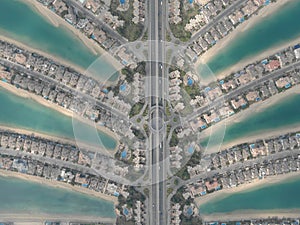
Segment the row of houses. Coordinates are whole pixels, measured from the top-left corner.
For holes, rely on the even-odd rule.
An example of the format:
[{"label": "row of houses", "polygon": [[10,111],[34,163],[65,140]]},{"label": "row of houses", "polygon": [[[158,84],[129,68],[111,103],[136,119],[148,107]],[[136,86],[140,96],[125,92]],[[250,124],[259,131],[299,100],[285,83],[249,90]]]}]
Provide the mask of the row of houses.
[{"label": "row of houses", "polygon": [[242,164],[240,167],[234,168],[228,167],[228,170],[224,170],[221,172],[199,180],[195,182],[189,184],[185,186],[185,190],[182,196],[186,199],[200,197],[214,192],[223,189],[237,187],[237,186],[249,183],[256,182],[270,176],[274,176],[279,175],[286,174],[299,171],[300,167],[300,156],[297,152],[284,157],[275,159],[271,158],[267,159],[262,162],[255,163],[246,166]]},{"label": "row of houses", "polygon": [[[189,49],[188,49],[186,53],[192,60],[196,60],[198,56],[202,54],[231,32],[239,25],[243,23],[247,19],[248,19],[255,14],[263,7],[269,4],[270,1],[266,0],[248,0],[247,2],[230,14],[225,16],[225,17],[197,40],[193,42]],[[214,16],[226,9],[226,7],[223,9],[221,4],[215,5],[213,1],[205,5],[198,15],[197,15],[186,25],[185,29],[190,32],[194,33],[213,20]]]},{"label": "row of houses", "polygon": [[[285,67],[290,64],[294,63],[300,59],[295,55],[299,50],[299,46],[297,45],[292,47],[285,49],[278,53],[253,64],[246,66],[245,69],[239,71],[217,82],[201,88],[201,94],[195,97],[193,104],[197,100],[196,108],[211,104],[215,101],[220,101],[219,106],[209,110],[208,112],[204,113],[190,123],[192,130],[195,131],[199,129],[203,130],[212,124],[219,122],[221,120],[230,116],[254,103],[264,100],[293,86],[297,85],[300,81],[299,73],[297,72],[299,69],[295,64],[295,68],[288,70],[281,74],[276,74],[274,72]],[[250,83],[262,79],[269,74],[274,74],[277,76],[272,77],[267,81],[259,83],[253,87],[239,92],[236,91],[236,95],[228,100],[222,98],[229,93]],[[288,56],[282,61],[282,55]]]},{"label": "row of houses", "polygon": [[[171,208],[169,213],[170,217],[170,225],[180,225],[182,220],[182,217],[185,217],[185,219],[190,219],[193,217],[198,217],[199,215],[198,211],[199,211],[197,206],[194,204],[193,203],[189,204],[182,205],[179,203],[171,203]],[[197,224],[199,224],[198,222]]]},{"label": "row of houses", "polygon": [[[169,73],[169,85],[170,99],[176,110],[182,110],[186,105],[190,105],[195,110],[206,105],[208,105],[217,100],[222,101],[222,97],[229,93],[245,86],[252,82],[255,82],[264,77],[299,60],[300,56],[300,45],[295,45],[284,49],[268,57],[254,63],[247,65],[243,69],[231,74],[223,79],[205,86],[201,85],[198,77],[191,72],[181,72],[180,70],[176,70]],[[275,79],[270,82],[266,82],[266,88],[262,86],[261,91],[257,87],[241,96],[234,99],[228,104],[229,108],[227,106],[222,109],[221,110],[220,114],[226,117],[234,113],[234,111],[246,106],[248,102],[252,103],[269,97],[275,94],[280,90],[287,89],[298,82],[298,77],[294,72],[290,71],[290,76],[284,76],[279,79]],[[218,122],[220,115],[216,116],[214,112],[211,112],[212,115],[204,115],[205,123]],[[186,95],[186,87],[192,91],[189,99],[182,96]]]},{"label": "row of houses", "polygon": [[[14,63],[24,66],[23,70],[9,65],[7,67],[6,63],[2,63],[0,75],[0,79],[5,82],[11,83],[19,88],[26,90],[56,104],[87,119],[100,123],[108,128],[112,129],[113,119],[118,119],[111,116],[110,111],[105,110],[105,109],[95,101],[98,100],[103,100],[100,102],[123,112],[129,112],[131,106],[118,98],[118,96],[113,96],[112,91],[108,92],[107,88],[93,79],[77,73],[70,69],[53,62],[49,59],[45,58],[34,53],[30,53],[17,47],[4,42],[0,42],[2,44],[0,50],[1,57]],[[119,134],[125,134],[129,132],[127,121],[123,121],[121,124],[119,119],[118,121],[120,130]],[[84,97],[85,93],[95,99],[88,99]],[[29,74],[23,73],[26,69]],[[20,57],[25,60],[20,61]],[[44,71],[40,69],[44,67]]]},{"label": "row of houses", "polygon": [[[297,44],[296,46],[292,46],[282,50],[275,54],[254,63],[248,65],[243,69],[231,74],[225,78],[218,81],[219,82],[214,82],[208,85],[203,87],[201,91],[204,98],[206,98],[210,101],[212,101],[223,95],[228,93],[240,87],[256,80],[273,72],[277,70],[285,67],[299,60],[299,57],[296,55],[299,50],[299,46]],[[279,88],[284,88],[280,82],[277,82],[276,85]]]},{"label": "row of houses", "polygon": [[139,140],[136,140],[132,147],[133,148],[129,148],[123,144],[119,146],[119,149],[117,154],[117,158],[122,161],[132,164],[134,169],[139,170],[145,168],[146,162],[146,144],[143,142]]},{"label": "row of houses", "polygon": [[299,73],[294,70],[288,71],[284,74],[280,74],[280,77],[264,82],[249,90],[242,91],[235,96],[228,100],[221,99],[219,106],[212,108],[198,116],[197,118],[190,122],[190,127],[192,130],[194,132],[203,130],[216,123],[233,115],[241,110],[245,109],[253,104],[257,103],[285,90],[299,84],[300,80]]},{"label": "row of houses", "polygon": [[24,152],[40,156],[41,157],[51,158],[69,162],[88,167],[91,167],[93,158],[96,152],[89,150],[80,149],[74,145],[64,143],[30,135],[27,135],[4,130],[0,130],[0,145],[3,149],[7,149]]},{"label": "row of houses", "polygon": [[42,177],[50,180],[63,182],[72,185],[80,186],[86,188],[109,195],[117,197],[122,194],[124,197],[128,196],[127,187],[123,185],[105,179],[105,178],[97,176],[96,175],[63,166],[55,164],[45,163],[44,160],[37,160],[30,157],[24,156],[23,157],[17,156],[12,156],[5,154],[0,154],[0,168],[5,170],[17,172],[34,176]]},{"label": "row of houses", "polygon": [[[276,79],[267,81],[263,83],[259,84],[253,89],[244,91],[238,94],[237,96],[227,100],[221,101],[220,104],[210,108],[207,112],[202,113],[194,119],[189,121],[189,125],[183,126],[177,130],[176,134],[179,139],[178,145],[181,146],[185,145],[187,141],[191,140],[191,136],[195,140],[201,141],[198,133],[219,122],[247,108],[253,104],[259,102],[268,98],[285,90],[294,86],[298,85],[300,81],[299,73],[294,70],[288,71],[284,74],[279,74]],[[241,154],[243,160],[248,159],[246,158],[256,157],[263,154],[268,154],[264,150],[255,145],[252,145],[251,154],[248,150],[244,150]],[[206,169],[199,165],[197,166],[189,167],[188,170],[190,176],[194,176]],[[228,160],[230,161],[217,159],[220,164],[216,164],[214,168],[218,168],[232,162],[232,159]],[[268,148],[270,152],[277,152],[283,150],[278,146],[272,150],[271,142],[270,141]],[[178,152],[179,156],[175,158],[181,160],[181,152]],[[285,82],[284,85],[278,83],[282,83]]]},{"label": "row of houses", "polygon": [[252,142],[240,144],[210,155],[211,163],[207,169],[209,171],[217,168],[221,168],[226,167],[233,164],[237,162],[241,162],[278,153],[281,152],[295,149],[300,148],[300,133],[288,133],[280,136],[263,139]]},{"label": "row of houses", "polygon": [[[200,5],[199,13],[189,20],[189,21],[185,26],[185,30],[194,33],[204,26],[212,21],[214,17],[218,15],[234,2],[235,1],[223,0],[212,0],[214,1],[210,1],[204,5]],[[193,7],[197,7],[199,5],[195,4],[194,5]]]}]

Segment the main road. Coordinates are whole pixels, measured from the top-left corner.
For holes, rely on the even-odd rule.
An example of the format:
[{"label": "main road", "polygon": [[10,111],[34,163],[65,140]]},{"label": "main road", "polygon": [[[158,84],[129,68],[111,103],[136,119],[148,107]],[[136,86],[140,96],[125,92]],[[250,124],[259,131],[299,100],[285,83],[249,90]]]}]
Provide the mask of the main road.
[{"label": "main road", "polygon": [[167,20],[166,15],[166,1],[159,0],[149,1],[149,9],[148,13],[149,23],[148,29],[149,35],[148,47],[149,51],[149,60],[147,64],[147,73],[148,81],[145,90],[148,96],[149,111],[149,118],[151,130],[149,138],[149,142],[150,174],[151,183],[149,201],[149,223],[152,225],[163,225],[167,224],[167,218],[168,212],[166,199],[167,195],[166,188],[166,170],[167,164],[165,163],[167,143],[166,143],[164,110],[165,104],[165,93],[167,92],[166,85],[167,87],[165,76],[167,75],[165,61],[165,29]]}]

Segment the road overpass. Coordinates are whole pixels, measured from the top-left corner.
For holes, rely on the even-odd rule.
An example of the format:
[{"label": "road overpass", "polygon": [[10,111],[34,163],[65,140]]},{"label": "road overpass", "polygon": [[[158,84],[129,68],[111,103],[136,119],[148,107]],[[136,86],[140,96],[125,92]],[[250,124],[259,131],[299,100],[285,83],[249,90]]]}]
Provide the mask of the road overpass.
[{"label": "road overpass", "polygon": [[150,129],[151,131],[149,137],[150,174],[151,183],[149,201],[149,224],[158,225],[163,225],[167,224],[167,218],[168,214],[167,209],[166,194],[166,177],[167,165],[164,161],[166,154],[166,150],[168,145],[166,141],[166,135],[164,110],[165,104],[166,83],[167,68],[165,64],[165,31],[167,20],[166,15],[166,1],[158,0],[153,1],[149,1],[149,6],[148,16],[149,20],[148,33],[149,41],[148,39],[149,60],[147,64],[147,75],[149,79],[145,89],[148,96]]}]

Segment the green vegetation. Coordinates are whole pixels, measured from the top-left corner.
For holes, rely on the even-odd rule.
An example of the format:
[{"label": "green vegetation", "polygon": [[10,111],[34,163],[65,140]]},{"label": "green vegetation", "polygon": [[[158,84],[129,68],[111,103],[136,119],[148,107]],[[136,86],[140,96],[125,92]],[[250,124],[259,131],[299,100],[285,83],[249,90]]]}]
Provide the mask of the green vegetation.
[{"label": "green vegetation", "polygon": [[141,140],[145,140],[146,138],[141,130],[137,129],[133,127],[131,129],[133,133],[137,138]]},{"label": "green vegetation", "polygon": [[172,41],[171,36],[169,31],[167,31],[166,34],[166,40],[167,42],[171,42]]},{"label": "green vegetation", "polygon": [[168,117],[172,116],[171,115],[170,105],[168,104],[166,104],[165,110],[166,108],[165,112]]},{"label": "green vegetation", "polygon": [[193,167],[197,165],[199,165],[200,161],[202,157],[202,156],[201,152],[194,152],[192,156],[185,166],[178,171],[176,175],[177,176],[184,180],[186,180],[190,178],[190,176],[187,170],[187,167]]},{"label": "green vegetation", "polygon": [[134,76],[133,78],[134,74],[134,71],[131,69],[127,67],[124,67],[121,71],[122,74],[125,75],[125,79],[128,83],[132,83],[134,79],[133,80]]},{"label": "green vegetation", "polygon": [[149,136],[150,130],[149,129],[149,125],[148,124],[144,124],[143,127],[145,132],[147,136]]},{"label": "green vegetation", "polygon": [[148,115],[149,108],[148,104],[143,112],[142,116],[145,117]]},{"label": "green vegetation", "polygon": [[117,217],[116,225],[135,225],[135,222],[132,220],[128,221],[127,222],[125,217],[124,217]]},{"label": "green vegetation", "polygon": [[148,197],[149,197],[149,190],[150,189],[146,188],[143,190],[145,195]]},{"label": "green vegetation", "polygon": [[134,104],[131,109],[129,113],[129,116],[130,118],[134,116],[139,114],[141,111],[144,105],[145,104],[141,102],[137,102],[139,103]]},{"label": "green vegetation", "polygon": [[193,167],[199,165],[200,161],[202,157],[202,155],[200,151],[199,152],[195,151],[190,159],[185,166],[187,166],[185,167],[189,166]]},{"label": "green vegetation", "polygon": [[178,186],[177,185],[179,184],[179,180],[177,179],[174,180],[174,185]]},{"label": "green vegetation", "polygon": [[184,225],[196,225],[203,224],[203,223],[200,217],[196,216],[198,217],[185,218],[187,217],[182,216],[181,221],[181,223],[179,224]]},{"label": "green vegetation", "polygon": [[147,29],[142,38],[142,41],[147,41],[148,39],[148,31]]},{"label": "green vegetation", "polygon": [[119,204],[116,206],[121,212],[122,210],[122,206],[126,204],[128,208],[132,208],[134,207],[134,203],[138,200],[141,201],[145,201],[145,196],[141,193],[135,190],[134,187],[130,187],[128,188],[129,196],[126,198],[122,195],[119,196],[118,199]]},{"label": "green vegetation", "polygon": [[[186,205],[191,205],[193,202],[193,200],[190,196],[188,199],[184,199],[183,195],[185,188],[183,187],[181,187],[171,199],[172,202],[175,203],[179,203],[181,207],[180,209],[183,210],[183,206]],[[180,219],[181,219],[181,223],[179,224],[190,225],[197,225],[202,224],[201,218],[199,216],[193,217],[188,218],[181,214]]]},{"label": "green vegetation", "polygon": [[176,176],[184,180],[186,180],[190,179],[190,176],[187,170],[187,167],[186,166],[182,168],[176,173]]},{"label": "green vegetation", "polygon": [[120,3],[119,0],[112,0],[111,3],[110,7],[110,11],[114,16],[118,16],[120,20],[124,20],[124,24],[123,27],[118,27],[117,30],[121,35],[125,37],[130,41],[134,41],[138,39],[142,34],[142,33],[144,26],[144,25],[140,23],[136,24],[132,22],[133,16],[133,3],[131,0],[129,3],[129,8],[127,11],[121,12],[123,11],[118,11],[117,9]]},{"label": "green vegetation", "polygon": [[170,132],[172,126],[169,124],[167,124],[167,128],[166,135],[168,136]]},{"label": "green vegetation", "polygon": [[[135,205],[136,201],[140,201],[144,202],[146,198],[145,197],[143,194],[135,190],[134,187],[129,187],[128,191],[129,193],[128,197],[126,198],[122,195],[121,194],[118,198],[119,203],[116,207],[121,213],[122,211],[122,206],[126,204],[127,206],[127,208],[131,209],[135,207]],[[133,225],[135,224],[133,220],[126,221],[126,219],[123,215],[122,217],[117,217],[117,223],[115,224],[122,225]]]},{"label": "green vegetation", "polygon": [[192,99],[195,99],[195,97],[201,94],[200,89],[200,88],[195,85],[191,85],[193,86],[184,86],[184,89],[187,93]]},{"label": "green vegetation", "polygon": [[176,193],[171,199],[172,202],[174,203],[178,203],[182,205],[183,204],[189,204],[193,203],[193,200],[189,197],[186,201],[184,198],[182,194],[183,194],[185,189],[186,188],[182,187],[178,189]]},{"label": "green vegetation", "polygon": [[116,96],[118,95],[120,90],[120,86],[122,81],[119,81],[118,84],[115,85],[111,87],[106,88],[109,90],[107,91],[113,91],[115,97]]},{"label": "green vegetation", "polygon": [[167,196],[168,196],[174,191],[173,188],[168,188],[167,191]]},{"label": "green vegetation", "polygon": [[198,7],[192,7],[186,10],[183,8],[185,8],[184,6],[185,2],[184,1],[180,1],[180,5],[181,13],[180,17],[182,18],[182,21],[177,24],[173,24],[173,23],[170,24],[170,28],[174,36],[180,39],[181,41],[186,42],[190,39],[192,35],[191,32],[186,31],[185,28],[186,24],[188,23],[191,18],[195,17],[198,13]]},{"label": "green vegetation", "polygon": [[125,79],[128,83],[132,83],[134,80],[134,74],[139,73],[142,75],[145,75],[146,73],[145,67],[146,63],[144,62],[139,62],[136,68],[135,69],[131,69],[127,67],[124,67],[121,71],[122,74],[125,75]]},{"label": "green vegetation", "polygon": [[177,144],[179,143],[179,140],[175,131],[175,129],[172,134],[172,136],[170,142],[170,147],[174,147],[178,145]]}]

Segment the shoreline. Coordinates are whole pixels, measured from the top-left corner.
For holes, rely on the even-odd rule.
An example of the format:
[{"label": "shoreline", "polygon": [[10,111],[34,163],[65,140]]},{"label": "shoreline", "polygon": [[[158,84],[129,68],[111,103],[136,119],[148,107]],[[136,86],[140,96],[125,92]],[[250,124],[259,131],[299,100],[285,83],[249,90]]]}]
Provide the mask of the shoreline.
[{"label": "shoreline", "polygon": [[[226,133],[226,127],[232,124],[237,123],[248,118],[248,117],[253,115],[259,113],[275,104],[295,95],[300,94],[300,89],[297,85],[293,87],[270,98],[265,100],[258,103],[255,103],[248,108],[232,116],[221,121],[215,125],[212,126],[205,131],[201,132],[202,140],[214,134],[213,131],[219,131],[224,125]],[[300,123],[296,124],[284,126],[279,129],[271,130],[273,129],[268,129],[262,130],[254,134],[239,138],[228,142],[222,143],[219,149],[215,145],[205,150],[205,154],[209,154],[215,152],[246,142],[253,141],[256,139],[261,139],[265,137],[269,137],[279,135],[283,133],[287,133],[291,131],[300,131]],[[262,135],[267,131],[269,132],[265,135]]]},{"label": "shoreline", "polygon": [[[85,120],[71,111],[63,108],[55,104],[48,101],[40,96],[37,96],[24,90],[16,88],[16,87],[10,84],[0,81],[0,88],[2,88],[9,92],[22,98],[24,98],[32,100],[39,104],[40,104],[46,107],[54,110],[57,112],[64,114],[64,115],[72,118],[78,120],[78,121],[91,126],[109,136],[115,140],[116,141],[116,145],[115,149],[111,149],[111,151],[109,151],[109,154],[114,154],[117,150],[120,143],[119,142],[119,138],[113,132],[108,129],[104,127],[98,126],[100,125],[96,126],[93,122]],[[85,147],[97,149],[99,151],[99,147],[89,145],[88,143],[81,143],[83,142],[77,143],[75,140],[73,143],[82,147]],[[70,139],[64,137],[63,139],[65,139],[69,141],[73,141]],[[34,133],[38,133],[39,132],[31,131]],[[41,134],[46,136],[48,135],[46,134]],[[104,153],[105,152],[101,151],[100,152]]]},{"label": "shoreline", "polygon": [[[296,179],[300,178],[300,171],[295,171],[297,172],[291,172],[287,174],[283,174],[272,176],[267,177],[261,180],[254,181],[250,183],[243,184],[236,187],[225,189],[200,197],[195,198],[195,202],[198,208],[204,205],[210,201],[214,201],[221,200],[225,198],[234,194],[237,194],[253,191],[285,181],[292,181]],[[237,210],[229,213],[231,215],[235,214],[240,215],[241,210]],[[205,215],[210,216],[214,214],[222,215],[226,215],[228,213],[214,213],[212,214],[207,214]],[[279,213],[283,210],[279,209],[276,209],[275,212],[279,212]],[[258,210],[263,212],[267,211],[274,211],[272,210]],[[252,210],[255,211],[259,211],[257,210]]]},{"label": "shoreline", "polygon": [[[195,64],[196,70],[200,64],[205,64],[218,53],[219,49],[220,49],[226,46],[230,43],[242,33],[253,27],[256,24],[261,21],[266,17],[279,10],[283,5],[288,3],[293,0],[288,0],[284,1],[278,1],[269,5],[261,9],[258,13],[254,15],[228,34],[227,36],[218,41],[215,45],[202,55],[199,56]],[[217,74],[215,74],[215,78],[220,79],[225,77],[247,65],[255,61],[260,57],[263,58],[277,52],[283,48],[288,44],[282,43],[270,49],[265,51],[260,54],[256,54],[247,58],[225,70]],[[216,80],[212,77],[213,78],[201,78],[203,83],[204,84],[208,84]],[[289,43],[290,46],[292,42],[300,41],[300,38],[295,38],[297,39],[290,42]]]},{"label": "shoreline", "polygon": [[116,197],[107,195],[100,192],[98,192],[91,190],[90,189],[78,186],[73,186],[69,184],[62,182],[57,181],[35,176],[24,174],[18,172],[14,172],[6,170],[1,169],[0,172],[0,176],[5,177],[9,177],[21,179],[31,182],[37,183],[43,185],[45,185],[56,188],[61,188],[69,191],[73,191],[79,193],[84,194],[102,199],[108,201],[112,202],[115,206],[118,202],[118,200]]},{"label": "shoreline", "polygon": [[118,61],[109,53],[98,44],[94,41],[86,36],[79,30],[74,27],[62,18],[40,3],[36,0],[18,0],[21,1],[30,7],[47,20],[54,26],[56,27],[60,27],[64,28],[68,31],[69,31],[82,41],[83,43],[95,56],[102,57],[105,55],[105,59],[109,64],[117,69],[121,67],[122,69],[121,63]]}]

